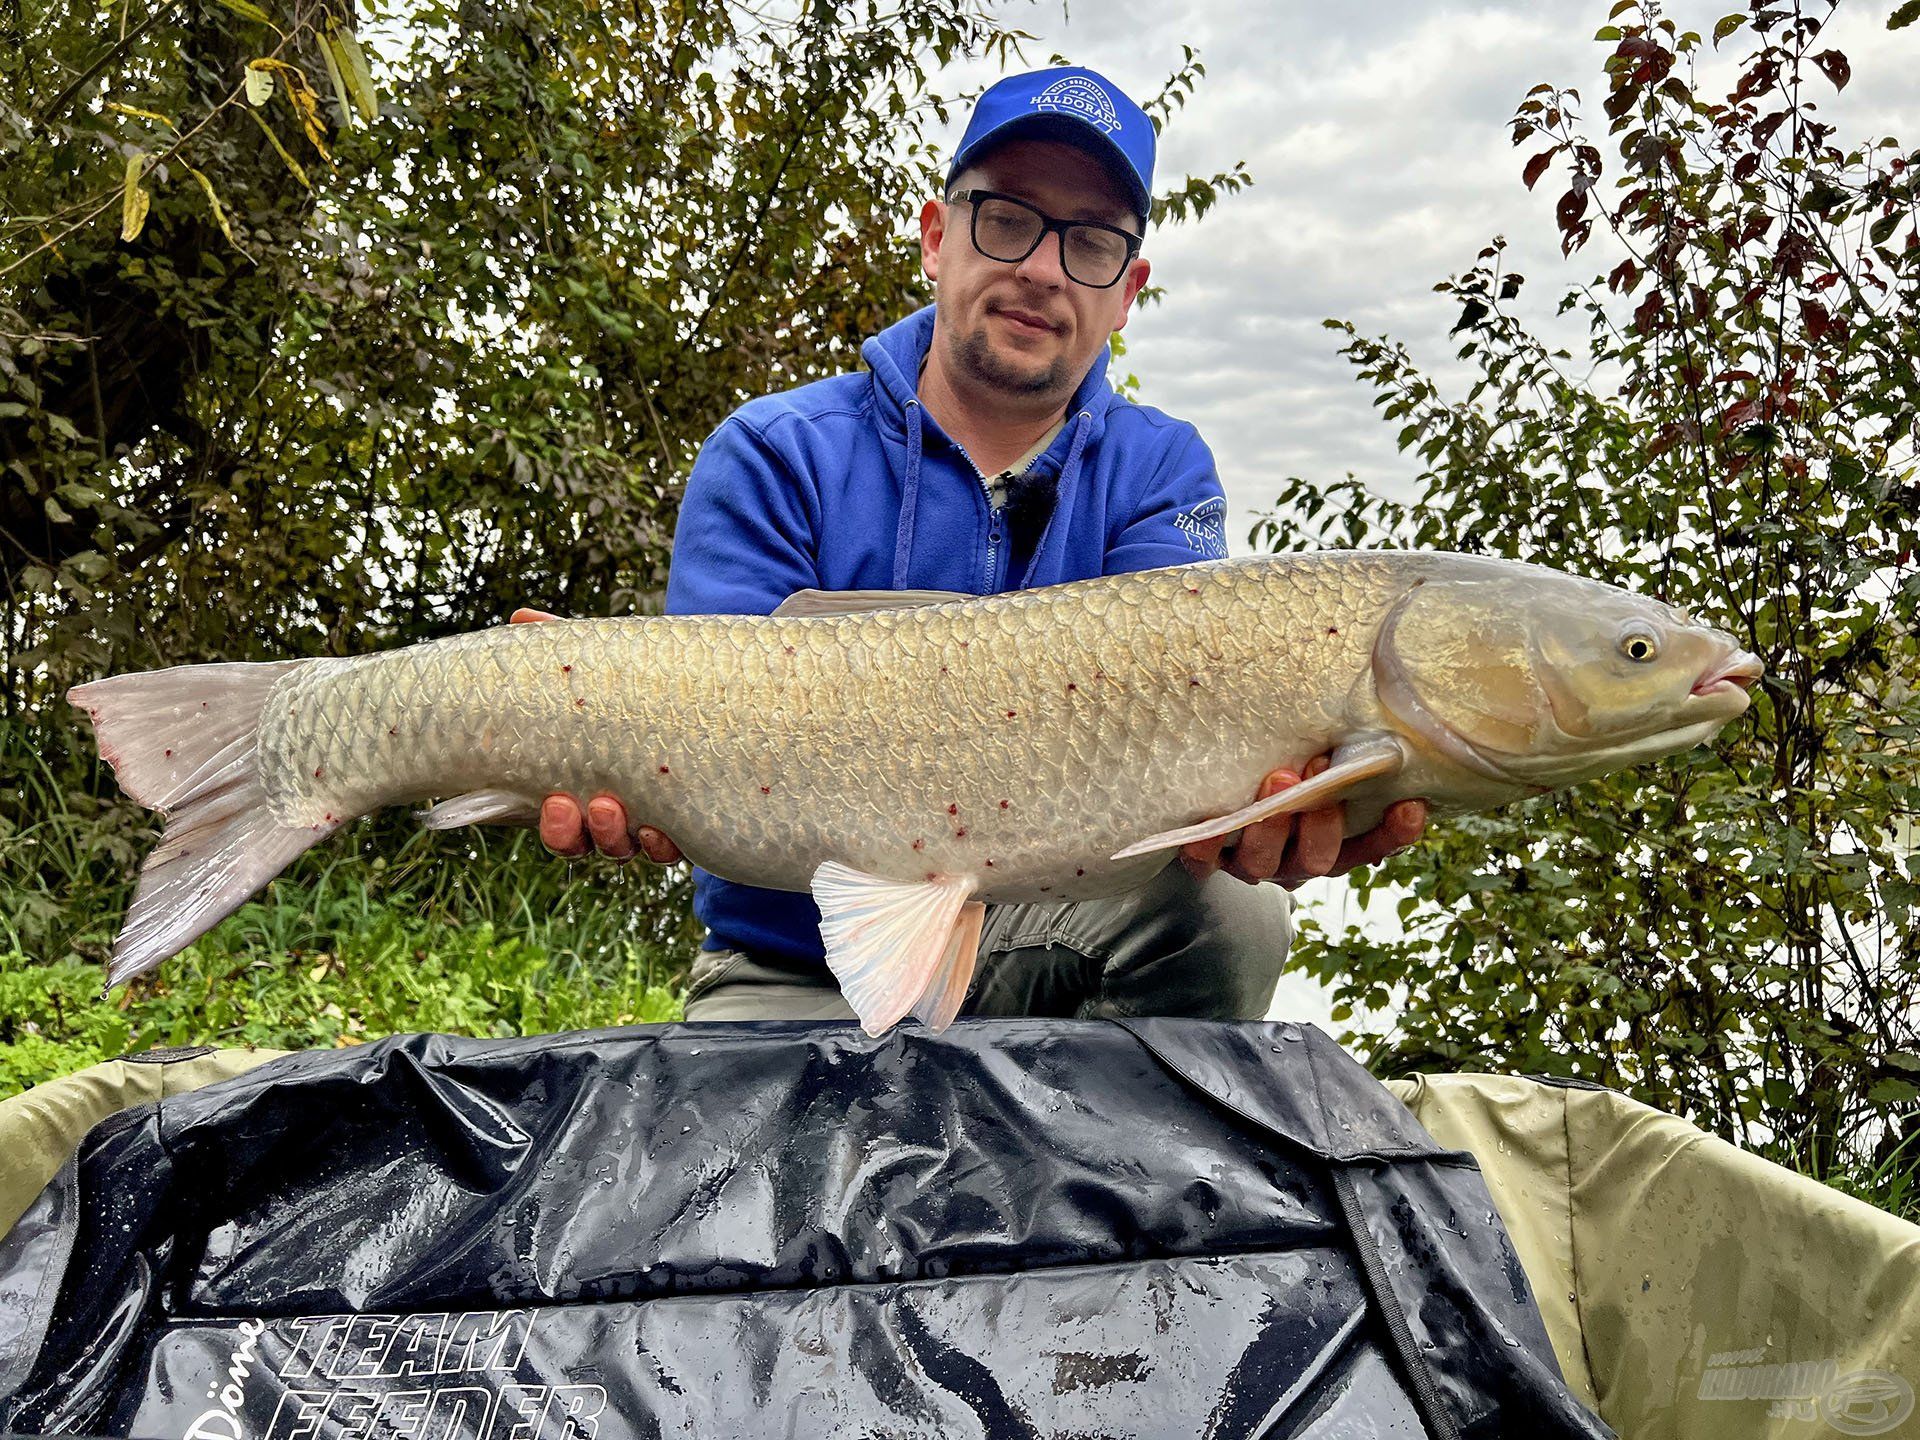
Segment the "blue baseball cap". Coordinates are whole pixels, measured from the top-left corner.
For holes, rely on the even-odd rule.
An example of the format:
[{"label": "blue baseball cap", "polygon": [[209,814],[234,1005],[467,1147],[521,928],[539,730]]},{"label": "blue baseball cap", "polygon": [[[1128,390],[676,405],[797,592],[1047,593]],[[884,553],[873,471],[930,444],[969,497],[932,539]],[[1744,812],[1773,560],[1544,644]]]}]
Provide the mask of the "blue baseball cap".
[{"label": "blue baseball cap", "polygon": [[1151,211],[1151,184],[1156,138],[1152,122],[1141,108],[1103,76],[1081,67],[1059,67],[1007,77],[991,86],[978,100],[947,176],[947,185],[968,165],[998,144],[1017,138],[1055,139],[1078,145],[1102,160],[1128,193],[1143,226]]}]

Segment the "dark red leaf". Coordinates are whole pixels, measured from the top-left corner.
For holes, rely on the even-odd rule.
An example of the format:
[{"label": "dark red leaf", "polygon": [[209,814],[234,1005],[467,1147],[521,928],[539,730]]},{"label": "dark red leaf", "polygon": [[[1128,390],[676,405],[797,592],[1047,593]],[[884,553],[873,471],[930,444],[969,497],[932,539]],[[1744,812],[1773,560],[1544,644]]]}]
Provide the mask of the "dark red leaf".
[{"label": "dark red leaf", "polygon": [[1559,228],[1563,231],[1569,230],[1579,223],[1588,208],[1588,198],[1584,191],[1568,190],[1559,200],[1556,210],[1556,218]]},{"label": "dark red leaf", "polygon": [[1560,147],[1556,146],[1530,157],[1525,166],[1522,177],[1527,189],[1531,190],[1545,170]]},{"label": "dark red leaf", "polygon": [[1850,64],[1846,56],[1840,51],[1831,49],[1812,56],[1813,61],[1834,84],[1837,90],[1843,90],[1849,81],[1851,74]]},{"label": "dark red leaf", "polygon": [[1630,293],[1638,282],[1639,269],[1631,258],[1621,261],[1607,277],[1609,289],[1620,293]]},{"label": "dark red leaf", "polygon": [[1656,327],[1664,306],[1663,298],[1659,290],[1652,290],[1633,313],[1633,322],[1636,332],[1643,335],[1648,334]]}]

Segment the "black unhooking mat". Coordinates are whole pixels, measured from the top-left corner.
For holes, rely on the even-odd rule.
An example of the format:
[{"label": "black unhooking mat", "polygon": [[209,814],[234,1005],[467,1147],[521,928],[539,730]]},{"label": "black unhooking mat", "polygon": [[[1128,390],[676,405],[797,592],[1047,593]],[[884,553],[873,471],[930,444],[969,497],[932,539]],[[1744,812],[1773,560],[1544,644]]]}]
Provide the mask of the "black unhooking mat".
[{"label": "black unhooking mat", "polygon": [[1439,1148],[1397,1101],[1316,1029],[1282,1023],[982,1021],[870,1039],[843,1025],[717,1024],[615,1030],[496,1042],[421,1035],[274,1061],[242,1077],[103,1121],[0,1248],[0,1419],[13,1431],[256,1440],[332,1437],[913,1436],[1604,1436],[1611,1432],[1567,1394],[1520,1266],[1471,1157]]}]

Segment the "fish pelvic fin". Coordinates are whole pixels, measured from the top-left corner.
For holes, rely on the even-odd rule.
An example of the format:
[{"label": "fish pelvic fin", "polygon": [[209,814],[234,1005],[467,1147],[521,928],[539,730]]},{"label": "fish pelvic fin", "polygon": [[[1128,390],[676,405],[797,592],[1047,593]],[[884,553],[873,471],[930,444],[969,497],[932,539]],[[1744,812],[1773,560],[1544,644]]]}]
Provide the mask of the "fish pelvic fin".
[{"label": "fish pelvic fin", "polygon": [[540,817],[540,801],[516,792],[498,789],[488,789],[469,792],[443,800],[416,814],[425,829],[441,830],[481,824],[528,826],[537,825]]},{"label": "fish pelvic fin", "polygon": [[1395,737],[1377,735],[1337,748],[1327,771],[1229,814],[1145,838],[1115,853],[1111,858],[1116,861],[1226,835],[1274,815],[1315,809],[1335,800],[1360,782],[1397,774],[1408,763],[1404,744]]},{"label": "fish pelvic fin", "polygon": [[89,715],[100,752],[128,797],[166,817],[161,841],[142,863],[133,902],[113,947],[107,990],[158,965],[213,928],[301,854],[354,817],[341,814],[313,827],[285,826],[270,810],[258,765],[257,737],[269,692],[292,668],[313,662],[297,661],[195,665],[110,677],[71,688],[66,698]]},{"label": "fish pelvic fin", "polygon": [[925,881],[903,882],[878,877],[830,860],[815,870],[811,888],[822,913],[821,929],[828,965],[866,1034],[877,1037],[910,1013],[938,1032],[951,1023],[963,1003],[973,975],[985,905],[970,899],[974,883],[965,877],[941,875]]}]

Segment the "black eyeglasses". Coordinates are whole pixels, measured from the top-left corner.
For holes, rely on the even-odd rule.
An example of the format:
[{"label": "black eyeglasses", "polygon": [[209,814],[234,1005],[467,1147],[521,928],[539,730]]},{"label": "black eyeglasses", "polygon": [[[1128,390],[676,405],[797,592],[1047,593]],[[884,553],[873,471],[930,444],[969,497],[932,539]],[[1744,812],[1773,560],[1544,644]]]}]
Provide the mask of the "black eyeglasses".
[{"label": "black eyeglasses", "polygon": [[1062,267],[1069,278],[1088,288],[1108,288],[1119,281],[1142,244],[1142,237],[1121,228],[1097,222],[1059,220],[1014,197],[989,190],[962,190],[949,197],[950,202],[968,202],[972,207],[970,236],[974,248],[985,257],[1004,263],[1017,263],[1029,258],[1051,231],[1059,233]]}]

